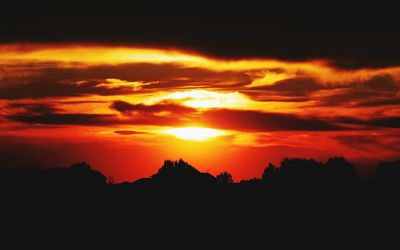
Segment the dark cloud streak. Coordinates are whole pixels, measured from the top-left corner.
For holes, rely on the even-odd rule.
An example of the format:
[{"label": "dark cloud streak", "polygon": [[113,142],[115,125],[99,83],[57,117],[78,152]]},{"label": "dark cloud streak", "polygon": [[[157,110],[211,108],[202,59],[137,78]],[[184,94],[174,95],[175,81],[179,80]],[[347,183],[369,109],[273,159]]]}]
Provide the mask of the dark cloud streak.
[{"label": "dark cloud streak", "polygon": [[213,3],[212,7],[205,4],[179,4],[167,3],[147,4],[143,2],[114,1],[109,3],[91,2],[59,1],[55,3],[47,2],[43,5],[39,1],[31,2],[19,0],[2,3],[2,13],[0,17],[1,41],[8,42],[32,41],[37,42],[99,42],[153,46],[176,47],[196,50],[214,56],[229,58],[264,57],[295,61],[322,58],[333,60],[334,64],[342,68],[373,67],[400,65],[400,35],[398,31],[399,16],[396,7],[389,4],[369,4],[364,1],[362,5],[340,4],[322,4],[291,3],[289,7],[286,3],[270,2],[265,7],[258,4],[249,2],[237,4]]},{"label": "dark cloud streak", "polygon": [[309,117],[301,117],[292,114],[278,113],[269,113],[254,111],[219,109],[218,109],[216,110],[211,110],[204,113],[203,118],[204,123],[223,128],[228,129],[242,130],[259,131],[320,131],[343,130],[345,128],[317,118]]},{"label": "dark cloud streak", "polygon": [[168,103],[161,103],[152,105],[138,104],[132,104],[127,102],[121,101],[114,101],[110,106],[111,109],[114,109],[124,114],[129,114],[132,112],[156,113],[159,112],[169,112],[182,115],[196,112],[196,109],[184,106],[178,104]]},{"label": "dark cloud streak", "polygon": [[88,125],[101,126],[114,124],[118,124],[118,120],[116,119],[114,115],[92,114],[42,114],[40,115],[12,115],[8,117],[10,120],[20,122],[34,124],[62,125]]}]

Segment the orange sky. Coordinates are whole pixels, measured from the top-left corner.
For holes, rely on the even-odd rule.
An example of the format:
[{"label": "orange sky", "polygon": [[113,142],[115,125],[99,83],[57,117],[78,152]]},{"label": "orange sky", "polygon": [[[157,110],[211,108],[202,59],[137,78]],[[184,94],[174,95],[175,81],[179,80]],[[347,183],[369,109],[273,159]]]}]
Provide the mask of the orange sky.
[{"label": "orange sky", "polygon": [[400,68],[388,68],[341,70],[332,67],[329,61],[284,62],[271,59],[259,59],[223,60],[174,49],[68,44],[2,44],[0,48],[0,152],[3,156],[0,163],[12,166],[36,164],[46,166],[65,165],[84,160],[117,181],[130,181],[153,174],[165,159],[184,159],[202,170],[216,174],[222,171],[230,171],[236,180],[258,177],[269,162],[278,162],[284,157],[310,157],[320,160],[337,155],[346,157],[361,165],[386,159],[397,158],[400,154]]}]

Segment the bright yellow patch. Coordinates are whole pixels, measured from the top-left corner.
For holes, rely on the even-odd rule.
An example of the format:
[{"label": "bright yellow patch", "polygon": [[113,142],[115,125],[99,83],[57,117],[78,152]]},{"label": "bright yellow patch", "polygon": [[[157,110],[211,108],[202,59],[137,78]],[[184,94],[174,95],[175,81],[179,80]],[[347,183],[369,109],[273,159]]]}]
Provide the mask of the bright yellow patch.
[{"label": "bright yellow patch", "polygon": [[183,127],[181,128],[174,128],[165,130],[165,133],[169,134],[181,139],[187,140],[202,141],[219,136],[226,134],[224,131],[215,129],[198,127]]}]

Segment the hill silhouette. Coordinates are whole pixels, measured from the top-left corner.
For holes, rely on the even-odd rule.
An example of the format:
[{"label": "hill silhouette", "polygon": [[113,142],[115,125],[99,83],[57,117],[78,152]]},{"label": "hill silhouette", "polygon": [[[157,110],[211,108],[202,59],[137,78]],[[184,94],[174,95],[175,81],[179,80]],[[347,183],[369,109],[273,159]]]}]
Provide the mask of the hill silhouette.
[{"label": "hill silhouette", "polygon": [[[228,234],[231,238],[237,231],[241,232],[240,238],[246,233],[267,232],[272,236],[285,238],[298,237],[303,239],[332,236],[337,227],[340,233],[350,234],[359,233],[365,237],[371,233],[371,227],[377,229],[395,223],[399,209],[398,196],[400,189],[400,161],[384,162],[377,166],[376,175],[373,179],[366,181],[359,180],[352,164],[342,157],[333,157],[323,164],[312,159],[284,158],[279,167],[269,163],[259,178],[234,182],[231,174],[227,172],[214,176],[208,173],[203,173],[181,159],[177,161],[166,160],[156,174],[133,182],[112,183],[101,173],[92,169],[86,162],[77,163],[68,168],[0,168],[0,182],[2,202],[1,212],[11,225],[21,228],[44,225],[49,229],[54,228],[61,230],[71,227],[83,233],[106,230],[110,235],[116,231],[123,233],[125,227],[142,232],[148,230],[158,237],[164,236],[181,241],[181,237],[191,237],[190,232],[203,227],[212,235]],[[178,226],[178,232],[171,229]],[[75,225],[85,225],[76,229]],[[37,229],[31,228],[30,234]],[[305,225],[312,228],[305,230]]]},{"label": "hill silhouette", "polygon": [[115,192],[116,190],[135,191],[141,190],[145,192],[149,190],[163,192],[167,190],[174,190],[175,195],[191,190],[197,190],[206,193],[229,189],[234,193],[251,188],[255,190],[258,189],[270,192],[276,191],[285,192],[291,191],[296,192],[305,191],[309,194],[318,193],[322,191],[330,191],[345,192],[366,187],[393,192],[400,190],[400,160],[383,162],[377,165],[375,177],[367,181],[360,181],[353,165],[343,157],[332,157],[325,163],[318,162],[312,159],[294,158],[284,158],[279,167],[269,163],[260,177],[234,183],[231,173],[223,172],[216,176],[201,172],[188,163],[181,159],[177,161],[166,160],[156,173],[147,178],[143,178],[133,182],[117,183],[108,182],[106,177],[100,172],[92,169],[90,165],[84,162],[76,163],[67,168],[58,167],[50,168],[29,167],[23,168],[0,168],[0,182],[4,192],[10,195],[14,192],[29,193],[40,189],[42,194],[61,191],[81,194],[86,192],[103,193]]}]

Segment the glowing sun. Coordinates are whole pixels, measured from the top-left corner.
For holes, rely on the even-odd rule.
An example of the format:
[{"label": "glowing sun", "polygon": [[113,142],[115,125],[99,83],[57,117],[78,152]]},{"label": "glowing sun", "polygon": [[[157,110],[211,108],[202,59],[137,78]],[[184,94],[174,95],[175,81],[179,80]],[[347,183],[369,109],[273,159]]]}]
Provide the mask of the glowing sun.
[{"label": "glowing sun", "polygon": [[186,140],[202,141],[219,136],[226,134],[224,131],[215,129],[198,127],[184,127],[180,128],[175,128],[167,129],[165,132],[178,138]]}]

